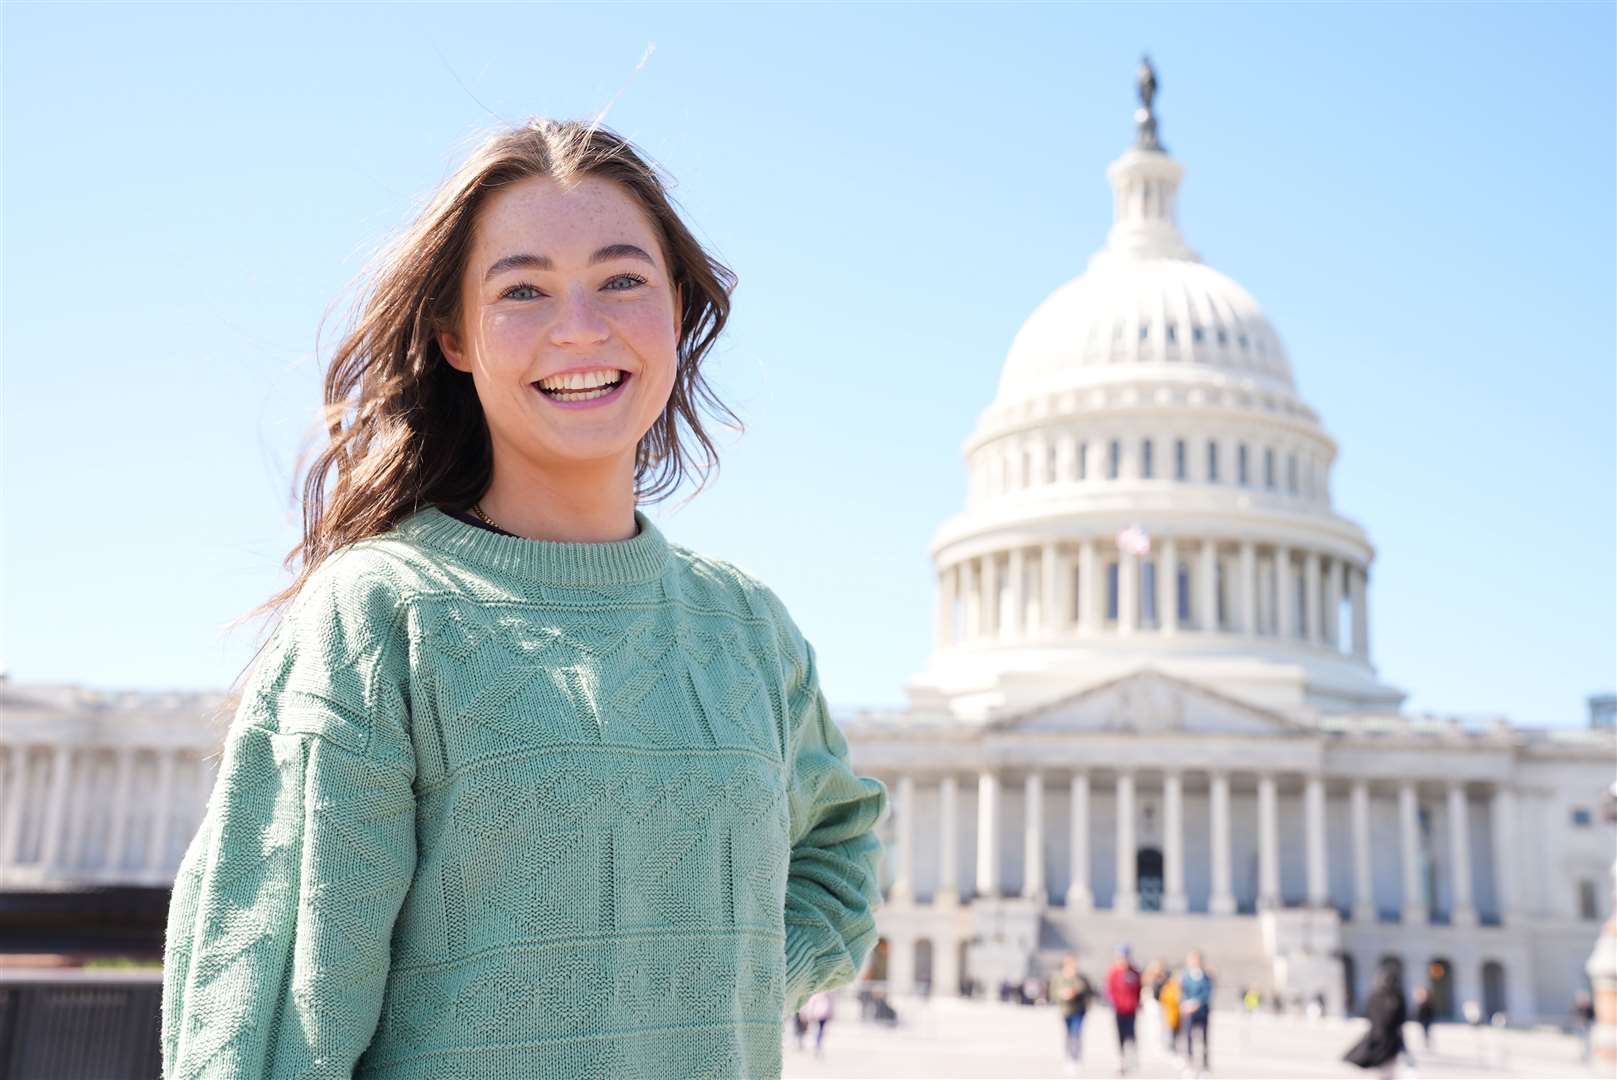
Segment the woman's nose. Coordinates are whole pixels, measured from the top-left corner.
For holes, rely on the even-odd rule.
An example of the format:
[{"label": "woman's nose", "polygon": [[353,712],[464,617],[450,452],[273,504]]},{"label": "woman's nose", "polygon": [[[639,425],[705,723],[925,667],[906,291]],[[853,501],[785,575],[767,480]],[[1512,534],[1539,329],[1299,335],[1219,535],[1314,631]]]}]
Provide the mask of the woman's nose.
[{"label": "woman's nose", "polygon": [[551,340],[558,345],[590,345],[603,341],[610,335],[610,328],[599,309],[592,293],[584,285],[564,291],[550,330]]}]

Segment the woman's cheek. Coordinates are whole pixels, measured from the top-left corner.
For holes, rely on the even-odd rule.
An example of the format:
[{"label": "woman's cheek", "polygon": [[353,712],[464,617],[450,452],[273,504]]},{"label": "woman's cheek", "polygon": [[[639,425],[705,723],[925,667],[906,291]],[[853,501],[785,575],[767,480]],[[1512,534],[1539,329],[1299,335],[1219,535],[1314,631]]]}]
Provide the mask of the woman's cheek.
[{"label": "woman's cheek", "polygon": [[544,316],[534,308],[513,307],[487,310],[481,323],[490,360],[498,367],[503,361],[510,359],[526,367],[534,343],[542,332]]}]

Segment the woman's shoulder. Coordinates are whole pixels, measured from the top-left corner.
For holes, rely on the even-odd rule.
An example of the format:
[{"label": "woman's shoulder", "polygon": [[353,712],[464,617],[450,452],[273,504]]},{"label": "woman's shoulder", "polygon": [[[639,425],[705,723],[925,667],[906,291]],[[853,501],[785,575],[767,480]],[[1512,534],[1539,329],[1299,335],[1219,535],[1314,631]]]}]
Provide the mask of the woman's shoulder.
[{"label": "woman's shoulder", "polygon": [[726,607],[747,619],[773,639],[779,648],[793,659],[793,667],[800,667],[810,648],[780,595],[756,574],[732,561],[701,553],[680,545],[670,544],[670,552],[679,580],[680,593],[685,599],[711,609],[715,606]]}]

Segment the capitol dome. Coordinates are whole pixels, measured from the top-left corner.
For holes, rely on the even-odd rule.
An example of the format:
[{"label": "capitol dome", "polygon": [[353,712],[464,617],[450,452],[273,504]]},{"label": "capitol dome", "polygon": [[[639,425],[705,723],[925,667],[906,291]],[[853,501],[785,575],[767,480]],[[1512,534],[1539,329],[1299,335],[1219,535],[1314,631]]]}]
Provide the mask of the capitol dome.
[{"label": "capitol dome", "polygon": [[1090,270],[1055,290],[1031,315],[1014,339],[996,394],[1001,403],[1138,372],[1142,364],[1161,365],[1164,370],[1183,369],[1186,377],[1214,373],[1264,382],[1280,390],[1293,391],[1290,366],[1280,340],[1253,297],[1233,280],[1200,262],[1182,258],[1127,258],[1098,259]]},{"label": "capitol dome", "polygon": [[1369,658],[1368,576],[1375,552],[1364,530],[1333,508],[1329,482],[1338,446],[1298,392],[1283,342],[1250,292],[1202,262],[1180,231],[1175,208],[1184,169],[1159,142],[1149,95],[1142,90],[1137,139],[1108,169],[1115,223],[1081,275],[1055,289],[1031,314],[1010,345],[996,392],[962,447],[968,478],[966,507],[942,524],[931,546],[938,574],[936,649],[908,690],[914,706],[979,720],[1145,666],[1183,676],[1265,706],[1327,713],[1396,708],[1404,694],[1379,681]]}]

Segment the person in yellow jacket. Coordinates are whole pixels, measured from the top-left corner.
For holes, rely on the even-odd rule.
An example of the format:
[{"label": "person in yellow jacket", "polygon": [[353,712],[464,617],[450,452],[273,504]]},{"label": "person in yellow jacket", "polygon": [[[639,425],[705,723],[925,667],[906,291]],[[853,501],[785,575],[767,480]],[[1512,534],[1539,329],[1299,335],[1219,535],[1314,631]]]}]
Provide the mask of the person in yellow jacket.
[{"label": "person in yellow jacket", "polygon": [[1176,973],[1164,983],[1158,994],[1158,1000],[1161,1018],[1166,1036],[1167,1048],[1171,1051],[1176,1051],[1180,1024],[1180,1003],[1181,997],[1179,979]]}]

